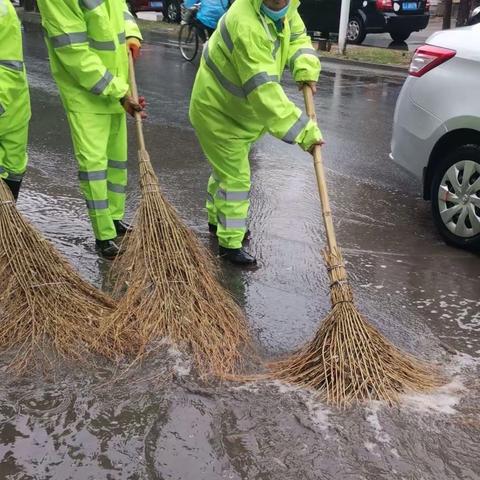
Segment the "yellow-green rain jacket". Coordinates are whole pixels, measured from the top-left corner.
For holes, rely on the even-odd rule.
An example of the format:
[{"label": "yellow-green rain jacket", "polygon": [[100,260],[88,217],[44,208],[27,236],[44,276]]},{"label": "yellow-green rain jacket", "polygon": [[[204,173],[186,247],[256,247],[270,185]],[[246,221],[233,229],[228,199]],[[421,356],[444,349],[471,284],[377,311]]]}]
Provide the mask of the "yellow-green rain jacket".
[{"label": "yellow-green rain jacket", "polygon": [[[319,129],[302,111],[289,100],[279,82],[286,65],[290,68],[295,81],[317,81],[320,73],[320,63],[298,11],[299,0],[291,0],[289,9],[284,21],[283,29],[279,31],[272,20],[260,13],[261,0],[236,0],[220,21],[217,29],[205,46],[202,60],[192,93],[190,116],[196,129],[208,130],[215,136],[215,125],[219,122],[231,124],[233,137],[251,140],[267,131],[288,143],[297,143],[305,150],[322,137]],[[228,141],[219,137],[218,141]]]},{"label": "yellow-green rain jacket", "polygon": [[30,101],[27,80],[23,58],[22,40],[20,23],[14,8],[9,0],[0,0],[0,134],[6,132],[15,130],[27,123],[30,118]]},{"label": "yellow-green rain jacket", "polygon": [[46,33],[46,41],[49,53],[52,73],[58,85],[65,108],[69,111],[76,112],[103,113],[117,113],[124,112],[118,100],[128,92],[128,57],[126,51],[126,37],[142,38],[139,29],[124,0],[37,0],[42,18],[42,24]]}]

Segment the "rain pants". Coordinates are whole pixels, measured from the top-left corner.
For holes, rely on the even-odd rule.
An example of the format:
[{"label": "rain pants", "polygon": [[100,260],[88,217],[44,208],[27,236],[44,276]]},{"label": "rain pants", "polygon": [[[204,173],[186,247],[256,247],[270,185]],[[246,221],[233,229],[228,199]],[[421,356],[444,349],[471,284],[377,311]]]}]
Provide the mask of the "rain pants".
[{"label": "rain pants", "polygon": [[284,21],[277,24],[261,13],[260,8],[262,0],[236,0],[219,22],[219,26],[204,48],[202,61],[195,81],[190,104],[190,118],[200,143],[213,171],[208,183],[207,206],[209,223],[217,225],[217,235],[220,245],[227,248],[240,248],[247,226],[250,185],[250,168],[248,156],[252,143],[267,132],[288,143],[297,143],[306,151],[322,137],[317,126],[296,106],[287,97],[279,82],[284,69],[287,63],[296,81],[317,81],[320,71],[320,64],[297,9],[299,4],[298,0],[291,0],[290,7]]},{"label": "rain pants", "polygon": [[0,177],[15,182],[21,182],[27,166],[27,151],[28,125],[31,114],[29,93],[23,57],[22,40],[20,23],[15,10],[9,0],[0,0]]},{"label": "rain pants", "polygon": [[95,237],[99,240],[113,239],[117,236],[113,220],[122,220],[125,210],[125,191],[127,183],[127,148],[126,115],[119,101],[128,91],[128,60],[126,44],[126,37],[142,37],[133,16],[129,12],[124,0],[37,0],[45,32],[52,73],[58,86],[70,126],[76,159],[78,163],[80,186],[86,202]]}]

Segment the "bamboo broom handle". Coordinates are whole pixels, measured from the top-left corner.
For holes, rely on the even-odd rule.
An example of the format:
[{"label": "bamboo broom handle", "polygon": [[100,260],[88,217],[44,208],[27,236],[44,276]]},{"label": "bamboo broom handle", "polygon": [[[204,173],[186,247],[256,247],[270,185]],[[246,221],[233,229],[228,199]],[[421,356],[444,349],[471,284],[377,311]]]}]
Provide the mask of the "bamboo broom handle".
[{"label": "bamboo broom handle", "polygon": [[[320,145],[315,145],[313,153],[315,170],[318,188],[321,201],[322,212],[326,231],[327,241],[330,252],[334,252],[338,249],[330,205],[322,156]],[[305,103],[307,114],[314,122],[317,122],[313,97],[313,91],[309,85],[304,85],[303,90]]]},{"label": "bamboo broom handle", "polygon": [[[138,103],[138,90],[136,82],[134,62],[130,51],[128,52],[129,68],[129,79],[131,94],[134,100]],[[142,118],[140,112],[135,112],[136,131],[138,143],[139,150],[146,150],[145,142],[143,132],[142,122]]]}]

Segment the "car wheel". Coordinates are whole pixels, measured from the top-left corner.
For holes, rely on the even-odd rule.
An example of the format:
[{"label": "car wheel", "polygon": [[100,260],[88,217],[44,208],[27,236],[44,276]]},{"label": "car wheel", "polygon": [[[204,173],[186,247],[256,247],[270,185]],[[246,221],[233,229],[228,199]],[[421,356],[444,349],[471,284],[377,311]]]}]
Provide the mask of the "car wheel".
[{"label": "car wheel", "polygon": [[405,42],[409,37],[411,34],[411,32],[390,32],[390,35],[393,41],[397,43]]},{"label": "car wheel", "polygon": [[440,233],[448,244],[480,252],[480,145],[465,145],[458,148],[446,155],[437,165],[437,169],[433,177],[431,194],[432,202],[432,210],[434,221]]},{"label": "car wheel", "polygon": [[347,31],[347,42],[355,44],[361,44],[364,40],[366,36],[366,30],[365,25],[363,20],[360,16],[356,15],[349,20]]},{"label": "car wheel", "polygon": [[181,4],[179,0],[165,0],[164,18],[167,22],[172,23],[179,23],[181,19]]}]

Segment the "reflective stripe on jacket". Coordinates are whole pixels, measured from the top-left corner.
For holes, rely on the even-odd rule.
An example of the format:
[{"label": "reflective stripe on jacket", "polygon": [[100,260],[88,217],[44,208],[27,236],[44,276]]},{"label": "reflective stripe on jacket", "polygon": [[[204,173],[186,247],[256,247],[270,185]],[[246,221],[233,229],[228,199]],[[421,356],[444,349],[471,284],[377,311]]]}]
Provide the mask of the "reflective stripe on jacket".
[{"label": "reflective stripe on jacket", "polygon": [[[279,82],[285,67],[289,65],[295,81],[317,81],[320,71],[320,62],[306,33],[304,24],[297,10],[299,0],[291,0],[291,4],[281,30],[267,17],[260,12],[261,0],[236,0],[220,21],[217,29],[205,47],[201,64],[192,93],[191,112],[200,114],[208,122],[208,108],[216,111],[212,118],[223,115],[248,137],[254,138],[264,130],[289,143],[298,143],[305,149],[321,138],[319,128],[293,103],[289,100]],[[209,129],[215,130],[215,125],[208,125]]]},{"label": "reflective stripe on jacket", "polygon": [[134,36],[141,39],[141,35],[134,19],[129,12],[124,0],[37,0],[38,6],[40,10],[48,48],[52,73],[58,85],[66,109],[70,111],[96,113],[119,113],[123,111],[119,101],[128,90],[128,60],[126,46],[126,37]]},{"label": "reflective stripe on jacket", "polygon": [[0,0],[0,134],[9,131],[15,130],[24,125],[30,119],[30,101],[23,57],[22,40],[20,23],[14,8],[9,0]]}]

